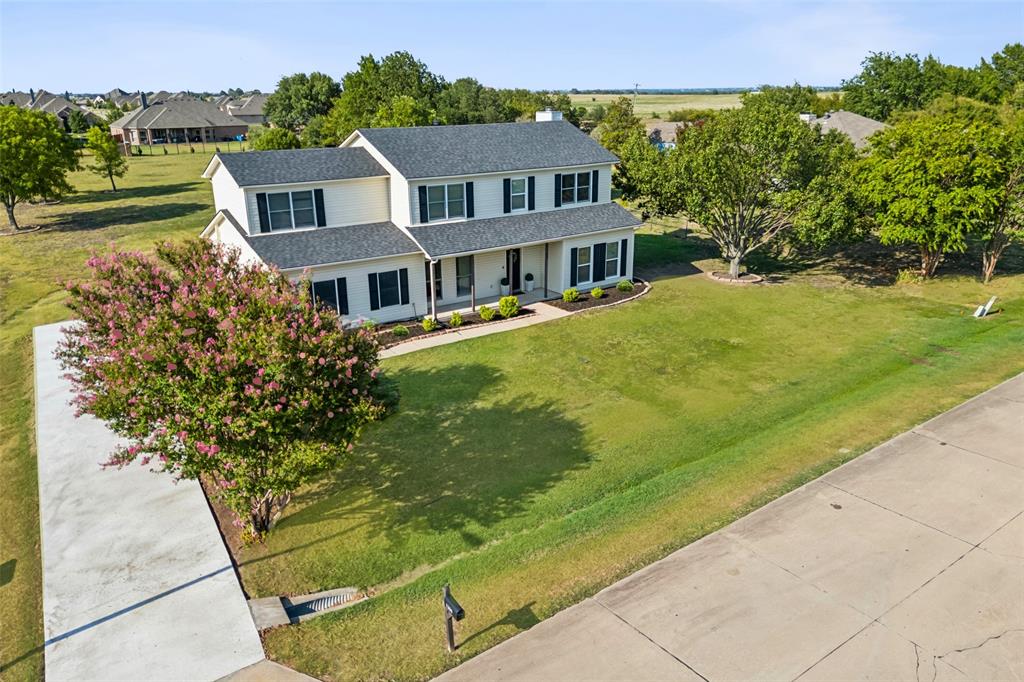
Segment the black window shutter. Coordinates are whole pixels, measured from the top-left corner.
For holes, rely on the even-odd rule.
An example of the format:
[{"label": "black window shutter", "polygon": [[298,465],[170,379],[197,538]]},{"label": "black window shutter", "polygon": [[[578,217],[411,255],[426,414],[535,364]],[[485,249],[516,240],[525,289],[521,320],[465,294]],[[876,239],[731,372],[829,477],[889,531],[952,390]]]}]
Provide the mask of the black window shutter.
[{"label": "black window shutter", "polygon": [[559,208],[562,204],[561,199],[561,174],[554,174],[554,206]]},{"label": "black window shutter", "polygon": [[324,195],[322,189],[314,189],[314,197],[316,217],[316,226],[321,227],[326,226],[326,217],[324,205]]},{"label": "black window shutter", "polygon": [[370,310],[378,310],[380,306],[378,286],[378,279],[376,273],[368,273],[368,280],[370,296]]},{"label": "black window shutter", "polygon": [[270,231],[270,226],[268,206],[266,193],[259,193],[256,195],[258,211],[259,229],[261,233]]},{"label": "black window shutter", "polygon": [[591,199],[592,203],[596,203],[598,201],[599,175],[599,171],[596,169],[592,171],[591,192]]},{"label": "black window shutter", "polygon": [[503,213],[507,214],[511,212],[511,179],[506,177],[503,181]]},{"label": "black window shutter", "polygon": [[573,247],[570,251],[570,286],[576,286],[578,282],[577,278],[578,260],[578,249]]},{"label": "black window shutter", "polygon": [[474,193],[473,182],[466,182],[465,185],[466,213],[466,218],[474,218]]},{"label": "black window shutter", "polygon": [[627,263],[628,239],[622,239],[620,244],[619,255],[619,275],[623,277],[627,275]]},{"label": "black window shutter", "polygon": [[421,186],[418,188],[419,206],[419,212],[420,222],[424,223],[428,222],[427,186]]},{"label": "black window shutter", "polygon": [[528,176],[528,210],[535,210],[535,176]]},{"label": "black window shutter", "polygon": [[409,303],[408,272],[408,268],[403,268],[399,270],[400,288],[400,301],[403,306]]},{"label": "black window shutter", "polygon": [[606,269],[606,244],[602,242],[594,245],[593,250],[593,257],[591,266],[592,272],[591,281],[596,282],[603,281],[606,277],[605,273]]},{"label": "black window shutter", "polygon": [[347,293],[347,287],[346,278],[337,278],[337,291],[339,308],[341,315],[347,315],[349,311]]}]

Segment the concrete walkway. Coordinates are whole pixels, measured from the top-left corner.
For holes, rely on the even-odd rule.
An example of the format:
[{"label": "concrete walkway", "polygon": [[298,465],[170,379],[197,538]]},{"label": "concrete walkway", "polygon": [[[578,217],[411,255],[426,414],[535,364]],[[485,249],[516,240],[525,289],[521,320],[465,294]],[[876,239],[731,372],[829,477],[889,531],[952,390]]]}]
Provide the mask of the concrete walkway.
[{"label": "concrete walkway", "polygon": [[120,470],[99,467],[119,441],[102,423],[88,416],[76,419],[69,403],[70,387],[53,355],[61,324],[35,328],[37,448],[39,472],[46,680],[214,680],[264,659],[264,652],[228,555],[200,487],[194,480],[174,483],[170,475],[153,473],[139,464]]},{"label": "concrete walkway", "polygon": [[464,340],[522,328],[566,316],[572,313],[542,302],[535,302],[528,305],[535,311],[533,315],[503,321],[475,327],[471,326],[464,329],[443,334],[425,337],[421,339],[409,341],[384,350],[380,354],[381,358],[393,357],[425,349],[449,344]]},{"label": "concrete walkway", "polygon": [[440,677],[448,682],[463,680],[964,680],[1024,680],[1024,375],[1020,375],[870,452],[562,612]]}]

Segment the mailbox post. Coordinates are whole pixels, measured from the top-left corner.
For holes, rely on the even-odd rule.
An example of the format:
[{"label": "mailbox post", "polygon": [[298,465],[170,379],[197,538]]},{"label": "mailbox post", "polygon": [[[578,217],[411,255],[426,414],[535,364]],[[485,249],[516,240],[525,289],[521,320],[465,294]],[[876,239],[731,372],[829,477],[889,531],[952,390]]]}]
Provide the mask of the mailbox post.
[{"label": "mailbox post", "polygon": [[445,584],[442,591],[445,620],[447,651],[454,652],[456,648],[454,637],[454,621],[459,621],[463,619],[465,614],[464,610],[458,602],[452,597],[449,584]]}]

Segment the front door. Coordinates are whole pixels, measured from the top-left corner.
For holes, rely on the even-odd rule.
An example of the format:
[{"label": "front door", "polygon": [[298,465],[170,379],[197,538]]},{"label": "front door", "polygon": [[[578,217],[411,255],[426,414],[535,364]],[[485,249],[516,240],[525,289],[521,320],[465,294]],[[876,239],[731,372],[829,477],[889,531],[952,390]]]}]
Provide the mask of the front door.
[{"label": "front door", "polygon": [[521,250],[517,248],[515,249],[510,249],[506,251],[506,272],[508,273],[509,281],[512,293],[521,293]]}]

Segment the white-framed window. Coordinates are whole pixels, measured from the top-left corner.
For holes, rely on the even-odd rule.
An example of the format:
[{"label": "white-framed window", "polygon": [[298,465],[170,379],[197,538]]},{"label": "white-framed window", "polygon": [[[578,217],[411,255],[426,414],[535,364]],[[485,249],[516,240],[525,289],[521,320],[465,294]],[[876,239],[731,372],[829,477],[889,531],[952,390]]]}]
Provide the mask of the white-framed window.
[{"label": "white-framed window", "polygon": [[578,248],[577,257],[577,282],[581,284],[591,281],[591,247],[587,246]]},{"label": "white-framed window", "polygon": [[400,270],[377,272],[378,299],[380,308],[400,305],[401,301],[400,290]]},{"label": "white-framed window", "polygon": [[316,226],[316,217],[313,194],[312,190],[267,194],[267,207],[271,230],[289,229]]},{"label": "white-framed window", "polygon": [[[437,300],[441,300],[443,296],[442,266],[439,260],[434,266],[434,291]],[[428,302],[430,301],[430,261],[424,261],[425,279],[425,289]]]},{"label": "white-framed window", "polygon": [[463,182],[443,185],[433,185],[427,187],[427,213],[429,221],[465,217],[465,186]]},{"label": "white-framed window", "polygon": [[604,274],[604,279],[607,279],[618,276],[619,270],[619,242],[615,241],[606,243],[606,254]]},{"label": "white-framed window", "polygon": [[521,178],[512,178],[510,181],[510,207],[512,211],[527,210],[527,193],[528,182],[526,177]]},{"label": "white-framed window", "polygon": [[563,205],[573,203],[590,201],[590,196],[591,172],[586,172],[562,174],[561,179],[561,202]]}]

